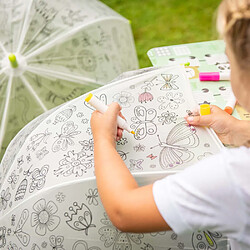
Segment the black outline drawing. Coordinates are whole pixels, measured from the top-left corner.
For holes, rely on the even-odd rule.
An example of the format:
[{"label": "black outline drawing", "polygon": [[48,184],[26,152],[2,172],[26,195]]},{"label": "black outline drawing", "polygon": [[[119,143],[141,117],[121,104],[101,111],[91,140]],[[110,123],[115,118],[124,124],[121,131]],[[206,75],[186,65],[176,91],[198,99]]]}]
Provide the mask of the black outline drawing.
[{"label": "black outline drawing", "polygon": [[76,241],[72,247],[72,250],[101,250],[99,247],[95,246],[88,248],[88,246],[87,242],[86,242],[83,240],[80,240]]},{"label": "black outline drawing", "polygon": [[6,244],[6,227],[4,226],[0,226],[0,248],[3,248]]},{"label": "black outline drawing", "polygon": [[37,151],[36,150],[36,155],[37,159],[42,160],[45,156],[45,154],[46,156],[49,152],[46,147],[45,145],[44,147]]},{"label": "black outline drawing", "polygon": [[28,183],[27,176],[28,178],[31,174],[33,172],[29,170],[32,168],[32,164],[28,170],[23,172],[23,174],[25,177],[21,182],[18,187],[15,195],[15,201],[17,201],[23,199],[26,193],[28,185]]},{"label": "black outline drawing", "polygon": [[5,210],[7,207],[8,203],[11,198],[10,188],[8,186],[5,191],[4,188],[1,192],[0,199],[0,211]]},{"label": "black outline drawing", "polygon": [[92,137],[91,139],[87,140],[79,141],[79,143],[83,146],[82,150],[85,150],[83,151],[88,150],[93,151],[94,149],[94,142]]},{"label": "black outline drawing", "polygon": [[128,139],[126,137],[122,137],[119,141],[116,142],[117,145],[124,145],[128,143]]},{"label": "black outline drawing", "polygon": [[152,245],[148,243],[144,243],[145,246],[141,247],[142,250],[154,250],[153,246]]},{"label": "black outline drawing", "polygon": [[131,102],[132,104],[135,100],[135,99],[132,94],[126,91],[122,91],[119,93],[117,93],[112,97],[114,102],[118,102],[121,107],[123,108],[127,108],[131,106]]},{"label": "black outline drawing", "polygon": [[204,231],[200,231],[198,232],[194,232],[192,235],[192,245],[194,249],[194,250],[198,250],[202,249],[207,250],[213,250],[217,249],[217,244],[215,239],[219,239],[222,238],[222,234],[218,232]]},{"label": "black outline drawing", "polygon": [[52,235],[49,237],[50,245],[52,248],[52,250],[54,249],[57,250],[66,250],[63,248],[63,244],[62,244],[64,240],[64,237],[62,236],[58,236]]},{"label": "black outline drawing", "polygon": [[78,52],[78,56],[76,58],[76,63],[79,69],[84,72],[94,72],[96,69],[98,65],[97,59],[96,55],[94,55],[93,51],[85,49],[82,50]]},{"label": "black outline drawing", "polygon": [[166,74],[161,74],[162,79],[164,80],[164,85],[159,89],[162,90],[166,91],[171,90],[176,90],[180,88],[176,85],[176,81],[175,81],[179,76],[180,75]]},{"label": "black outline drawing", "polygon": [[48,144],[47,143],[48,138],[51,134],[53,134],[48,131],[48,128],[47,128],[44,133],[39,133],[32,136],[29,140],[31,141],[30,143],[27,147],[27,151],[31,150],[34,151],[35,151],[38,146],[43,142],[44,144]]},{"label": "black outline drawing", "polygon": [[88,235],[88,232],[89,228],[94,227],[96,227],[96,225],[92,224],[92,222],[93,218],[92,213],[88,206],[83,203],[82,202],[80,207],[77,202],[75,202],[72,204],[74,205],[69,207],[70,214],[67,212],[64,213],[64,216],[68,218],[68,220],[66,220],[67,225],[74,230],[79,231],[84,231],[86,236]]},{"label": "black outline drawing", "polygon": [[74,106],[69,106],[67,109],[63,110],[56,115],[54,120],[53,125],[57,125],[56,124],[61,122],[65,122],[70,118],[71,118],[72,115],[75,110],[76,112],[76,106],[72,105]]},{"label": "black outline drawing", "polygon": [[29,215],[29,211],[26,209],[24,209],[21,214],[21,215],[17,224],[17,226],[14,232],[14,234],[22,245],[26,247],[30,242],[30,236],[27,232],[23,232],[23,229],[24,225],[28,219]]},{"label": "black outline drawing", "polygon": [[148,101],[152,101],[154,99],[153,95],[149,92],[147,92],[151,90],[151,87],[155,86],[154,85],[152,81],[145,81],[144,83],[146,84],[142,85],[141,89],[142,89],[145,91],[139,95],[138,100],[141,103],[147,103]]},{"label": "black outline drawing", "polygon": [[58,175],[64,175],[62,176],[67,177],[74,174],[76,176],[74,177],[79,177],[83,176],[83,174],[87,172],[87,169],[93,168],[94,164],[93,154],[87,155],[86,152],[82,151],[75,153],[73,149],[72,151],[68,151],[67,153],[62,160],[59,161],[59,165],[58,169],[54,170],[54,174],[58,177],[60,176]]},{"label": "black outline drawing", "polygon": [[157,136],[160,143],[157,146],[151,147],[151,149],[155,147],[159,146],[163,148],[160,153],[159,157],[159,161],[160,165],[163,169],[172,168],[180,165],[187,162],[191,161],[194,157],[194,153],[188,150],[188,148],[196,148],[199,144],[199,138],[196,134],[196,130],[194,127],[187,124],[186,121],[182,121],[173,127],[170,131],[166,139],[166,143],[161,142],[159,136]]},{"label": "black outline drawing", "polygon": [[182,242],[178,242],[177,247],[180,249],[184,249],[185,247],[184,243]]},{"label": "black outline drawing", "polygon": [[129,160],[130,164],[129,169],[130,171],[139,170],[143,170],[143,167],[140,165],[142,164],[144,160],[142,159],[135,160],[131,159]]},{"label": "black outline drawing", "polygon": [[86,200],[87,200],[89,205],[90,205],[94,204],[92,205],[97,206],[99,204],[97,199],[98,197],[98,192],[97,188],[93,189],[89,188],[91,189],[88,189],[88,194],[84,194],[86,195]]},{"label": "black outline drawing", "polygon": [[48,230],[51,232],[55,230],[59,225],[61,220],[59,216],[55,215],[58,211],[58,207],[57,206],[54,202],[50,200],[50,201],[46,203],[46,200],[42,198],[37,201],[33,206],[33,208],[34,212],[32,212],[31,217],[31,226],[36,228],[35,229],[35,233],[38,235],[43,236],[46,234]]},{"label": "black outline drawing", "polygon": [[118,153],[124,162],[127,158],[127,154],[129,154],[129,152],[125,153],[125,152],[121,150],[117,150]]},{"label": "black outline drawing", "polygon": [[29,191],[31,193],[35,191],[35,189],[40,190],[44,187],[46,180],[46,176],[49,170],[49,165],[44,165],[41,169],[37,168],[32,171],[31,180]]},{"label": "black outline drawing", "polygon": [[64,192],[58,192],[58,194],[54,197],[56,197],[56,201],[60,203],[64,202],[65,200],[66,195],[64,194],[62,193]]},{"label": "black outline drawing", "polygon": [[61,17],[64,24],[69,26],[72,27],[77,23],[82,22],[84,22],[84,19],[87,18],[87,15],[83,15],[81,14],[81,10],[77,10],[75,11],[68,9],[70,10],[65,10],[68,12],[66,17],[65,15],[64,17],[64,15]]},{"label": "black outline drawing", "polygon": [[13,214],[11,216],[11,226],[15,226],[16,216],[17,215]]},{"label": "black outline drawing", "polygon": [[137,152],[143,152],[145,150],[146,146],[142,144],[141,145],[140,143],[136,145],[132,148]]},{"label": "black outline drawing", "polygon": [[75,144],[73,139],[75,135],[77,135],[81,133],[81,131],[76,131],[78,127],[78,125],[75,125],[73,121],[68,121],[62,125],[61,130],[61,134],[58,135],[58,139],[53,143],[52,147],[52,151],[55,152],[59,152],[57,151],[62,150],[64,151],[68,149],[68,146],[72,146]]},{"label": "black outline drawing", "polygon": [[133,123],[131,124],[131,128],[134,129],[135,133],[134,137],[136,140],[140,140],[144,139],[147,135],[152,135],[156,133],[157,131],[157,127],[155,123],[153,121],[156,117],[157,116],[157,112],[155,109],[151,108],[147,109],[143,106],[136,106],[134,109],[134,111],[135,117],[132,117],[131,120]]},{"label": "black outline drawing", "polygon": [[178,109],[180,104],[182,104],[186,101],[182,98],[183,96],[184,95],[180,92],[175,92],[177,93],[172,92],[168,92],[167,94],[166,92],[166,96],[161,96],[157,98],[157,101],[161,103],[159,107],[159,110],[163,110],[167,108],[169,108],[173,110]]},{"label": "black outline drawing", "polygon": [[139,245],[143,242],[141,240],[144,236],[145,235],[141,233],[139,234],[131,233],[127,233],[119,231],[118,229],[113,226],[106,213],[104,211],[104,219],[101,219],[101,223],[105,225],[98,230],[98,233],[101,235],[100,240],[104,242],[104,246],[107,248],[113,245],[113,249],[121,249],[132,250],[132,245],[131,241],[138,245]]},{"label": "black outline drawing", "polygon": [[20,176],[16,174],[16,170],[13,170],[11,174],[11,175],[8,176],[8,180],[7,180],[8,182],[11,186],[12,190],[14,190],[18,181],[19,177]]},{"label": "black outline drawing", "polygon": [[165,111],[167,112],[163,112],[160,116],[156,116],[158,117],[158,121],[163,125],[167,124],[176,123],[178,115],[174,112],[173,112]]}]

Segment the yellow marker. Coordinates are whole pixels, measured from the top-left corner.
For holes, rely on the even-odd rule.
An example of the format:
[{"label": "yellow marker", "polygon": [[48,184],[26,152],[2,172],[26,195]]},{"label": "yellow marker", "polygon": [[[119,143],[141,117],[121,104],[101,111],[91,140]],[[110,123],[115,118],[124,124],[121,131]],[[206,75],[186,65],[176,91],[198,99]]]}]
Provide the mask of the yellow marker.
[{"label": "yellow marker", "polygon": [[208,104],[201,104],[200,107],[200,115],[209,115],[210,113],[210,105]]},{"label": "yellow marker", "polygon": [[[87,102],[97,110],[102,113],[106,112],[106,111],[108,108],[108,106],[107,106],[91,93],[89,93],[85,100]],[[119,116],[117,118],[117,123],[118,127],[123,129],[129,132],[130,133],[134,134],[136,133],[132,130],[130,128],[127,122]]]},{"label": "yellow marker", "polygon": [[18,63],[16,59],[16,56],[13,54],[9,54],[8,58],[9,58],[10,63],[13,68],[17,68],[18,67]]}]

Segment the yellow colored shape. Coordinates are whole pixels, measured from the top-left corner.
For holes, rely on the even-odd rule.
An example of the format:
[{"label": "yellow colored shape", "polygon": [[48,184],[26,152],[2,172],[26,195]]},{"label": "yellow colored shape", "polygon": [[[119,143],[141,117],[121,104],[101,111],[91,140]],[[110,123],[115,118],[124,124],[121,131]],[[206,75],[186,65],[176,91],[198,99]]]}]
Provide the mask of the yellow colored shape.
[{"label": "yellow colored shape", "polygon": [[133,131],[130,132],[135,135],[135,132]]},{"label": "yellow colored shape", "polygon": [[200,107],[200,115],[209,115],[210,113],[210,105],[208,104],[201,104]]},{"label": "yellow colored shape", "polygon": [[18,63],[16,59],[16,56],[15,55],[11,53],[8,57],[11,65],[13,68],[17,68],[18,67]]},{"label": "yellow colored shape", "polygon": [[88,103],[93,96],[92,92],[91,94],[90,92],[87,97],[85,99],[86,103],[87,101]]}]

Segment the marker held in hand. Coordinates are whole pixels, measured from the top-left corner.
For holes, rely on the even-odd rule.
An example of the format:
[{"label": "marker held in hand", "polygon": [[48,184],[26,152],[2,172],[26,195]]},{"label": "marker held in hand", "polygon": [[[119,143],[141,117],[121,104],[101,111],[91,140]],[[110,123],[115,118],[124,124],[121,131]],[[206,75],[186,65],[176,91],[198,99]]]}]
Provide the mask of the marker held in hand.
[{"label": "marker held in hand", "polygon": [[[102,113],[105,113],[108,108],[109,107],[102,102],[96,97],[91,93],[85,98],[86,103],[87,102],[97,110]],[[118,127],[127,131],[130,133],[134,134],[136,133],[132,130],[130,128],[127,122],[119,116],[117,118],[117,123]]]}]

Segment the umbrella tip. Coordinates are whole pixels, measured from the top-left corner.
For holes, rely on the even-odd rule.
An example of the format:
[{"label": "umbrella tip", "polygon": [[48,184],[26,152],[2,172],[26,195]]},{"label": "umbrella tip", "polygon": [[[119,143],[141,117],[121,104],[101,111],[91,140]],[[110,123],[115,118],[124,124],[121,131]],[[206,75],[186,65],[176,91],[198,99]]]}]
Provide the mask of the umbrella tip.
[{"label": "umbrella tip", "polygon": [[18,67],[18,63],[16,59],[16,57],[12,52],[11,55],[10,53],[8,57],[10,62],[10,63],[13,68],[17,68]]}]

